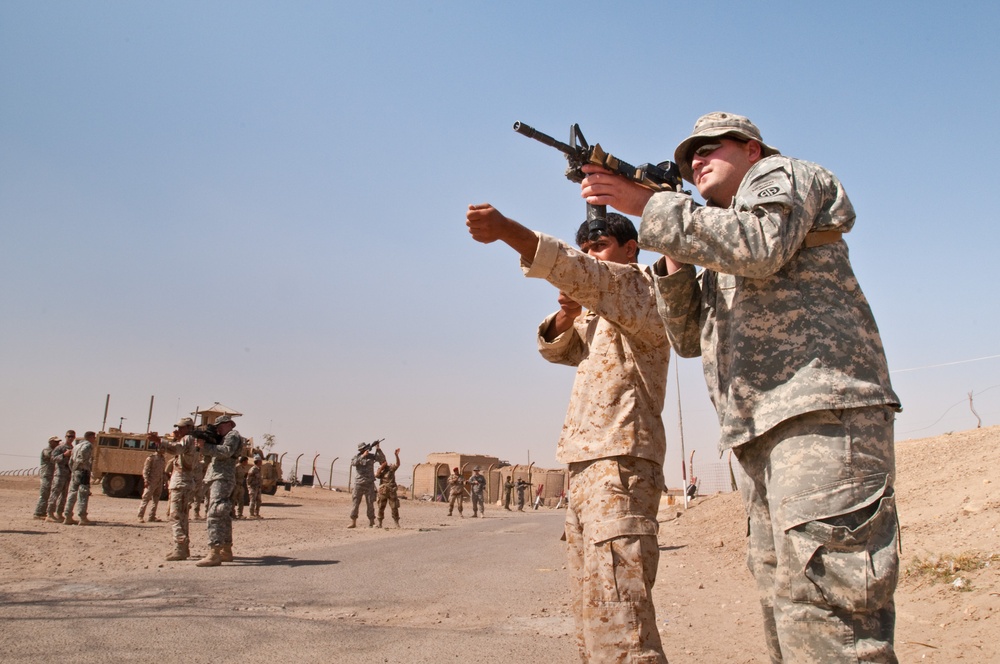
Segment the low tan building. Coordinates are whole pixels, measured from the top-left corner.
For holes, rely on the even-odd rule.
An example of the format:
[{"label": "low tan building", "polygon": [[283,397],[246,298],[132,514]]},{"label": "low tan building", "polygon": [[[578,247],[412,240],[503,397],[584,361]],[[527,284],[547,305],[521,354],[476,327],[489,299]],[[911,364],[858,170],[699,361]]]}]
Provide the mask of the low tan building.
[{"label": "low tan building", "polygon": [[421,499],[444,500],[448,477],[457,466],[465,478],[471,477],[474,467],[479,466],[487,480],[486,503],[497,503],[502,498],[502,486],[509,476],[515,481],[522,479],[531,484],[530,495],[526,496],[526,503],[533,503],[540,486],[543,506],[555,506],[566,485],[568,473],[566,469],[544,469],[529,465],[510,465],[494,456],[449,452],[429,454],[426,462],[415,466],[413,472],[413,498]]}]

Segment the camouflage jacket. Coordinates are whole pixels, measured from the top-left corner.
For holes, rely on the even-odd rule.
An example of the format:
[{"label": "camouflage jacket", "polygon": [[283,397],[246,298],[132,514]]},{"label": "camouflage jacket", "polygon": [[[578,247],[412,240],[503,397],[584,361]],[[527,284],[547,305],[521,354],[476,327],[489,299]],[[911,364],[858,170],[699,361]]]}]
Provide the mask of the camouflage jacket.
[{"label": "camouflage jacket", "polygon": [[51,452],[51,457],[55,474],[68,476],[70,471],[70,456],[66,455],[66,452],[72,452],[73,447],[63,442],[54,448]]},{"label": "camouflage jacket", "polygon": [[448,477],[447,484],[447,492],[449,495],[460,494],[464,492],[465,478],[459,473],[453,473]]},{"label": "camouflage jacket", "polygon": [[193,435],[185,435],[179,442],[175,443],[164,440],[159,443],[165,451],[177,455],[174,459],[174,469],[170,476],[169,485],[171,489],[192,485],[196,482],[196,475],[201,467],[200,454],[197,450],[199,443]]},{"label": "camouflage jacket", "polygon": [[471,491],[476,494],[483,494],[486,486],[486,478],[481,474],[474,474],[468,480]]},{"label": "camouflage jacket", "polygon": [[211,461],[205,473],[204,479],[206,483],[216,480],[227,480],[231,482],[235,482],[235,468],[237,464],[239,455],[244,443],[243,439],[234,428],[226,435],[219,445],[203,444],[202,453],[207,457],[211,457]]},{"label": "camouflage jacket", "polygon": [[165,459],[163,455],[154,452],[148,456],[144,463],[143,472],[143,479],[148,486],[162,485],[165,468]]},{"label": "camouflage jacket", "polygon": [[262,485],[261,468],[255,465],[249,467],[245,477],[246,485],[249,491],[254,492],[260,492]]},{"label": "camouflage jacket", "polygon": [[643,458],[663,465],[666,444],[661,412],[663,408],[670,349],[663,323],[658,314],[653,278],[648,268],[635,264],[621,264],[597,260],[551,237],[538,233],[539,243],[532,264],[521,264],[526,276],[543,278],[588,309],[574,321],[574,326],[548,343],[543,336],[556,314],[551,315],[539,325],[537,342],[540,353],[547,361],[577,367],[570,402],[557,449],[557,459],[564,464],[622,455]]},{"label": "camouflage jacket", "polygon": [[[885,357],[877,326],[851,266],[846,245],[842,240],[806,248],[807,233],[822,231],[849,232],[856,216],[839,180],[832,173],[815,164],[777,155],[758,161],[745,176],[730,208],[701,207],[686,195],[667,192],[655,194],[646,205],[639,234],[639,245],[690,265],[669,276],[656,276],[659,304],[672,345],[682,357],[702,356],[704,375],[720,421],[722,450],[749,442],[785,420],[810,411],[899,404],[891,387]],[[706,267],[699,276],[690,263]],[[657,275],[666,274],[661,263],[657,265]]]},{"label": "camouflage jacket", "polygon": [[55,462],[52,456],[53,449],[48,444],[43,449],[40,456],[40,463],[39,474],[41,477],[51,479],[54,473]]},{"label": "camouflage jacket", "polygon": [[388,464],[385,466],[380,468],[376,473],[375,477],[380,480],[380,486],[396,486],[395,474],[399,467],[397,464]]},{"label": "camouflage jacket", "polygon": [[375,478],[375,465],[381,463],[385,458],[384,454],[377,447],[374,453],[369,452],[367,455],[359,454],[353,458],[351,463],[355,470],[354,481],[354,485],[370,485],[374,486]]},{"label": "camouflage jacket", "polygon": [[85,439],[75,444],[70,459],[70,465],[73,471],[89,471],[92,469],[93,457],[93,446],[91,442]]}]

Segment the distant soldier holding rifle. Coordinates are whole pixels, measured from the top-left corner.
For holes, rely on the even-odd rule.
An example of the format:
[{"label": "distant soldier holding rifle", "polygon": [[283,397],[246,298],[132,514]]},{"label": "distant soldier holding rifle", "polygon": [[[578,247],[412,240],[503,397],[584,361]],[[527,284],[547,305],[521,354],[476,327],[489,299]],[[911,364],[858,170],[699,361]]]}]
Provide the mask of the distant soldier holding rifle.
[{"label": "distant soldier holding rifle", "polygon": [[455,466],[452,473],[447,480],[447,492],[449,499],[449,503],[448,516],[452,516],[456,503],[460,517],[463,517],[463,507],[466,481],[459,468]]},{"label": "distant soldier holding rifle", "polygon": [[510,511],[510,507],[512,496],[512,492],[515,486],[512,480],[512,476],[508,476],[503,485],[503,510]]},{"label": "distant soldier holding rifle", "polygon": [[225,562],[233,562],[232,508],[231,499],[235,477],[235,468],[237,460],[244,443],[243,439],[235,428],[235,423],[229,415],[222,415],[215,420],[216,435],[222,440],[218,444],[206,443],[202,445],[202,454],[212,459],[204,478],[209,497],[206,517],[210,552],[195,565],[202,567],[218,566]]},{"label": "distant soldier holding rifle", "polygon": [[473,518],[477,518],[477,512],[482,513],[485,517],[485,504],[484,497],[486,486],[486,479],[481,473],[481,466],[476,466],[473,470],[473,474],[469,479],[470,495],[473,511]]},{"label": "distant soldier holding rifle", "polygon": [[359,443],[358,448],[358,454],[352,459],[351,463],[354,469],[354,481],[352,489],[352,509],[350,515],[351,524],[347,528],[356,528],[362,498],[366,503],[366,512],[369,522],[369,527],[374,527],[375,521],[375,503],[376,497],[375,476],[374,472],[375,464],[384,462],[386,458],[380,447],[381,440],[377,440],[371,443]]}]

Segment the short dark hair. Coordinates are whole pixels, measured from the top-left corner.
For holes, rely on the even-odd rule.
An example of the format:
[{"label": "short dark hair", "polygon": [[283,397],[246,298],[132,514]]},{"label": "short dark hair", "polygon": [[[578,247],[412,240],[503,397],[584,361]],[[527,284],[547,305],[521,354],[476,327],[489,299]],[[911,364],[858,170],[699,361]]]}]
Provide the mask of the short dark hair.
[{"label": "short dark hair", "polygon": [[[638,233],[632,221],[620,214],[612,212],[606,215],[606,234],[616,240],[620,246],[624,246],[629,240],[638,240]],[[584,221],[579,228],[576,235],[576,243],[581,248],[590,238],[589,221]],[[639,252],[638,247],[636,251],[636,258]]]}]

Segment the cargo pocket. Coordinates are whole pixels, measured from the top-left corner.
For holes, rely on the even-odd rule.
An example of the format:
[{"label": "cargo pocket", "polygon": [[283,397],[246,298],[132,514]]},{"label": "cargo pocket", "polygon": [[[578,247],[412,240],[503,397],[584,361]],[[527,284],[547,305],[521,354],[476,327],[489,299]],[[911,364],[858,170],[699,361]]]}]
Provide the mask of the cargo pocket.
[{"label": "cargo pocket", "polygon": [[647,599],[647,583],[653,582],[646,578],[646,572],[652,570],[654,579],[659,554],[656,537],[657,523],[642,517],[626,516],[610,521],[597,523],[585,529],[585,538],[593,549],[591,561],[595,568],[588,570],[598,581],[602,602],[635,602]]},{"label": "cargo pocket", "polygon": [[894,492],[883,474],[830,485],[807,495],[794,496],[782,503],[779,513],[785,536],[785,551],[790,597],[793,602],[827,605],[853,612],[866,613],[882,608],[892,596],[898,580],[898,536]]}]

